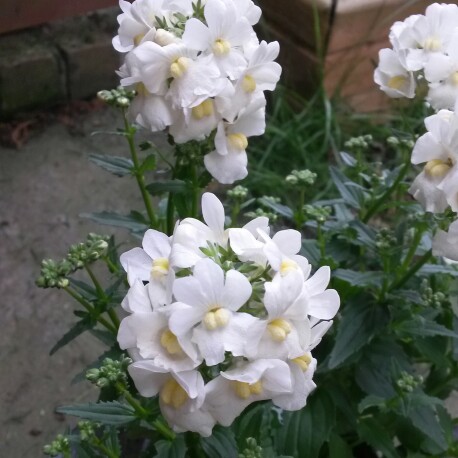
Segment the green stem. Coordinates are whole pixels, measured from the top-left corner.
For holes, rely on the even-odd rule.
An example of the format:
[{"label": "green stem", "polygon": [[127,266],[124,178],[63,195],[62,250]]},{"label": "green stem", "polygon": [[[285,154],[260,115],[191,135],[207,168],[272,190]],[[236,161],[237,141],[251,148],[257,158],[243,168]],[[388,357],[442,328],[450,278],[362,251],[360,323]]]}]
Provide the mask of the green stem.
[{"label": "green stem", "polygon": [[325,242],[321,225],[320,223],[317,223],[317,237],[319,245],[320,252],[320,256],[322,260],[325,258]]},{"label": "green stem", "polygon": [[119,458],[119,454],[116,453],[111,450],[102,443],[100,439],[96,438],[95,438],[94,442],[93,442],[96,447],[101,451],[109,458]]},{"label": "green stem", "polygon": [[198,209],[200,189],[198,183],[197,168],[195,164],[193,164],[191,168],[192,186],[192,193],[191,212],[191,216],[195,218],[199,217],[198,216]]},{"label": "green stem", "polygon": [[305,189],[301,189],[299,195],[299,202],[297,210],[295,217],[296,227],[297,230],[301,231],[305,219],[304,216],[304,207],[303,209],[305,202]]},{"label": "green stem", "polygon": [[239,213],[240,213],[240,204],[239,199],[235,198],[232,206],[231,223],[231,227],[236,227]]},{"label": "green stem", "polygon": [[[82,297],[68,287],[65,287],[64,290],[72,297],[78,302],[92,315],[94,314],[94,307],[87,301]],[[101,316],[96,316],[96,320],[101,324],[108,330],[116,335],[118,330],[110,323]]]},{"label": "green stem", "polygon": [[393,283],[389,289],[389,291],[400,288],[402,286],[414,275],[418,272],[421,268],[425,264],[431,259],[432,255],[432,250],[430,249],[424,254],[414,266],[397,281]]},{"label": "green stem", "polygon": [[102,258],[107,265],[111,272],[112,271],[114,273],[119,273],[120,270],[118,265],[114,264],[109,258],[108,256],[105,256]]},{"label": "green stem", "polygon": [[396,189],[406,175],[410,167],[410,163],[406,162],[398,175],[396,179],[390,187],[384,192],[382,196],[377,199],[374,203],[368,210],[365,215],[361,218],[362,222],[367,223],[370,219],[379,209],[385,202],[388,198]]},{"label": "green stem", "polygon": [[111,308],[108,308],[107,312],[113,324],[118,331],[120,324],[120,322],[119,318],[117,315],[114,309],[110,307]]},{"label": "green stem", "polygon": [[206,458],[206,456],[200,444],[200,437],[198,434],[191,432],[186,432],[185,435],[185,440],[188,451],[190,456],[194,458]]},{"label": "green stem", "polygon": [[134,140],[134,136],[132,132],[131,127],[127,118],[126,112],[124,112],[124,120],[126,136],[128,142],[133,163],[134,163],[134,172],[145,206],[149,219],[151,228],[157,227],[157,221],[152,205],[149,193],[147,192],[143,173],[141,173],[139,160],[137,154]]},{"label": "green stem", "polygon": [[174,210],[175,210],[173,193],[169,192],[168,200],[167,205],[167,233],[169,236],[173,234],[174,226]]},{"label": "green stem", "polygon": [[85,264],[84,267],[91,279],[96,289],[97,293],[100,297],[102,299],[106,299],[106,295],[104,290],[93,272],[89,265]]},{"label": "green stem", "polygon": [[415,233],[412,243],[412,244],[403,262],[400,270],[401,274],[402,274],[408,270],[408,268],[412,261],[415,255],[417,249],[421,241],[423,233],[423,230],[417,230]]},{"label": "green stem", "polygon": [[[147,421],[148,417],[148,412],[141,405],[129,392],[125,387],[120,384],[117,384],[117,388],[122,394],[126,400],[132,407],[139,417]],[[175,439],[176,435],[171,429],[160,420],[157,419],[151,422],[150,422],[157,431],[163,435],[165,439],[171,440]]]}]

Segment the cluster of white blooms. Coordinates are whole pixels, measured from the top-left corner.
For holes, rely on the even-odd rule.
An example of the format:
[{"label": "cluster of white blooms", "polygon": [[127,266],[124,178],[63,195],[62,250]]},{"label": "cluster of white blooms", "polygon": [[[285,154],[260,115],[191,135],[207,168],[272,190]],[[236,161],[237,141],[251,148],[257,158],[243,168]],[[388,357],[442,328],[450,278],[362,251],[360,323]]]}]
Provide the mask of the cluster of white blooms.
[{"label": "cluster of white blooms", "polygon": [[127,349],[134,360],[128,370],[140,394],[146,397],[158,396],[161,413],[176,432],[192,431],[209,436],[215,423],[228,427],[252,401],[270,400],[278,407],[288,410],[296,410],[305,406],[308,394],[316,387],[312,380],[317,363],[310,353],[331,325],[341,303],[337,291],[327,288],[330,278],[330,267],[322,267],[310,276],[311,267],[305,257],[297,254],[301,247],[301,234],[294,230],[281,230],[271,237],[267,217],[258,217],[241,228],[225,229],[225,213],[222,203],[212,193],[204,193],[202,200],[202,211],[205,224],[193,218],[186,218],[177,225],[171,238],[155,230],[147,230],[143,240],[143,248],[135,248],[121,255],[121,262],[127,273],[130,289],[121,306],[129,314],[121,323],[118,338],[121,349]]},{"label": "cluster of white blooms", "polygon": [[136,0],[132,3],[120,0],[120,6],[123,12],[118,18],[119,26],[118,35],[112,40],[116,50],[125,54],[124,63],[119,72],[122,86],[134,89],[137,94],[129,109],[131,118],[140,125],[154,132],[167,129],[177,143],[214,137],[214,150],[205,156],[204,161],[207,169],[215,179],[222,183],[232,183],[247,176],[247,155],[248,137],[262,135],[265,130],[265,90],[274,90],[281,73],[281,67],[275,61],[279,52],[278,42],[259,42],[253,27],[259,20],[262,11],[250,0],[145,0]]},{"label": "cluster of white blooms", "polygon": [[382,49],[379,54],[379,65],[374,74],[375,81],[390,97],[399,98],[403,97],[414,98],[417,86],[421,81],[425,81],[428,88],[427,100],[434,109],[453,109],[458,96],[458,6],[454,4],[440,4],[436,3],[429,6],[426,10],[425,15],[412,15],[402,22],[397,22],[392,26],[389,37],[393,49]]}]

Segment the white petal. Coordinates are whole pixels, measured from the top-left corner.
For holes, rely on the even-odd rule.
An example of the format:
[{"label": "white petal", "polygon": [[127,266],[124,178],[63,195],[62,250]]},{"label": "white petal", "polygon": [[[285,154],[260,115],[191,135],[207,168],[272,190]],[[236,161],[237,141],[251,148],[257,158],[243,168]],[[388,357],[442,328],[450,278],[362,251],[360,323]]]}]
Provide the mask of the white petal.
[{"label": "white petal", "polygon": [[251,284],[245,276],[236,270],[231,270],[226,273],[226,280],[220,302],[221,306],[232,311],[237,311],[247,302],[251,295],[252,291]]},{"label": "white petal", "polygon": [[150,279],[152,264],[152,260],[144,250],[138,247],[137,247],[124,253],[120,256],[120,261],[124,269],[128,275],[129,284],[132,285],[135,281],[137,279],[144,281],[148,281]]},{"label": "white petal", "polygon": [[202,197],[202,212],[203,218],[206,223],[211,230],[220,237],[223,238],[224,231],[225,213],[224,208],[221,202],[214,194],[206,192]]},{"label": "white petal", "polygon": [[309,314],[314,317],[321,319],[328,320],[332,319],[337,313],[339,309],[340,305],[340,298],[337,292],[333,289],[329,289],[319,294],[315,295],[310,298],[309,307]]},{"label": "white petal", "polygon": [[276,244],[284,255],[295,255],[300,251],[301,247],[301,233],[296,230],[289,229],[277,232],[272,238],[272,239]]}]

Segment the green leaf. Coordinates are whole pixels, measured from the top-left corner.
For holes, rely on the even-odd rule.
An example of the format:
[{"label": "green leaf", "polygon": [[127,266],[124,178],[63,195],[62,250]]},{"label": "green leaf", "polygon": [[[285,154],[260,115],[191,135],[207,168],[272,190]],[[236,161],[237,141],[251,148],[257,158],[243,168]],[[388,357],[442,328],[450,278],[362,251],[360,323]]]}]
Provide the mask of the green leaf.
[{"label": "green leaf", "polygon": [[132,170],[134,166],[132,160],[128,158],[111,156],[105,155],[93,154],[89,154],[89,160],[105,170],[110,172],[119,177],[121,177],[132,174]]},{"label": "green leaf", "polygon": [[96,289],[92,287],[92,286],[85,282],[77,280],[71,277],[69,279],[70,284],[75,288],[78,293],[86,299],[92,300],[97,298],[98,297]]},{"label": "green leaf", "polygon": [[317,241],[312,239],[306,239],[302,241],[302,247],[301,254],[305,256],[309,261],[313,265],[319,265],[321,257],[319,246]]},{"label": "green leaf", "polygon": [[186,454],[186,447],[185,442],[183,436],[179,435],[173,441],[163,440],[158,441],[155,445],[156,447],[157,453],[154,458],[185,458]]},{"label": "green leaf", "polygon": [[263,198],[259,198],[258,202],[267,207],[271,209],[276,213],[288,219],[292,220],[294,216],[294,212],[289,207],[279,203],[275,202],[270,199]]},{"label": "green leaf", "polygon": [[152,183],[146,186],[146,188],[150,194],[155,195],[159,195],[165,193],[179,194],[183,194],[189,192],[191,188],[190,187],[189,183],[181,180],[168,180]]},{"label": "green leaf", "polygon": [[116,337],[113,333],[105,330],[97,329],[92,329],[88,332],[100,341],[109,347],[112,347],[117,342]]},{"label": "green leaf", "polygon": [[320,450],[324,443],[328,441],[336,421],[336,414],[334,404],[324,389],[323,391],[316,391],[309,399],[308,405],[304,409],[294,412],[284,412],[284,423],[276,432],[274,441],[276,450],[279,454],[290,455],[296,458],[303,458],[301,457],[313,458],[318,457]]},{"label": "green leaf", "polygon": [[421,275],[446,274],[456,277],[458,277],[458,270],[452,266],[441,265],[429,264],[425,264],[419,271],[420,276]]},{"label": "green leaf", "polygon": [[364,302],[354,302],[346,305],[338,329],[334,346],[330,356],[329,364],[329,368],[333,369],[341,365],[351,356],[363,347],[369,343],[376,333],[382,331],[387,322],[388,318],[385,311],[380,307],[370,305]]},{"label": "green leaf", "polygon": [[118,430],[116,428],[110,427],[112,428],[108,428],[108,436],[105,442],[108,448],[118,456],[122,456],[121,453],[121,447],[118,434]]},{"label": "green leaf", "polygon": [[409,417],[413,425],[425,435],[444,452],[447,448],[447,444],[443,430],[441,426],[435,409],[430,406],[415,406],[409,410]]},{"label": "green leaf", "polygon": [[458,338],[458,334],[442,325],[435,322],[427,319],[419,315],[417,315],[411,319],[401,323],[395,327],[397,333],[401,335],[426,337],[431,336],[437,336],[437,335],[455,338]]},{"label": "green leaf", "polygon": [[393,439],[387,431],[387,428],[381,424],[373,417],[366,417],[361,419],[358,425],[358,432],[361,438],[374,448],[376,450],[381,452],[383,457],[390,458],[396,458],[400,456],[397,453],[393,443]]},{"label": "green leaf", "polygon": [[329,458],[353,458],[353,454],[352,449],[341,437],[336,434],[333,434],[329,442]]},{"label": "green leaf", "polygon": [[60,339],[58,341],[53,347],[50,351],[50,355],[52,355],[58,351],[61,348],[66,345],[73,340],[86,331],[93,328],[96,323],[91,320],[87,319],[83,319],[75,324],[68,332],[64,334],[64,336]]},{"label": "green leaf", "polygon": [[130,230],[133,234],[142,234],[148,229],[148,225],[138,222],[133,216],[129,215],[122,215],[117,213],[104,211],[99,213],[86,213],[80,214],[80,217],[89,219],[96,222],[100,224],[123,228]]},{"label": "green leaf", "polygon": [[368,409],[372,407],[378,407],[384,404],[385,403],[385,399],[381,397],[373,395],[369,395],[364,398],[361,401],[358,405],[358,411],[359,413],[363,413],[366,409]]},{"label": "green leaf", "polygon": [[217,458],[238,458],[238,453],[234,433],[230,428],[224,428],[217,425],[213,430],[212,435],[206,438],[204,437],[201,438],[201,445],[207,456]]},{"label": "green leaf", "polygon": [[153,154],[149,154],[145,159],[140,166],[139,171],[142,175],[143,174],[148,171],[152,171],[156,169],[157,165],[157,163],[156,156]]},{"label": "green leaf", "polygon": [[357,164],[357,161],[353,156],[346,152],[339,152],[339,154],[343,162],[346,166],[353,167]]},{"label": "green leaf", "polygon": [[354,286],[363,287],[381,287],[383,278],[384,273],[380,271],[360,272],[347,269],[338,269],[333,272],[333,277],[340,279]]},{"label": "green leaf", "polygon": [[110,402],[93,403],[71,406],[63,406],[56,409],[57,412],[78,417],[81,418],[98,422],[108,425],[118,426],[126,424],[136,420],[135,411],[130,405],[122,404],[116,401]]},{"label": "green leaf", "polygon": [[330,169],[330,175],[340,194],[347,204],[358,210],[361,208],[361,205],[364,201],[364,189],[356,183],[352,181],[341,172],[337,167],[331,166]]}]

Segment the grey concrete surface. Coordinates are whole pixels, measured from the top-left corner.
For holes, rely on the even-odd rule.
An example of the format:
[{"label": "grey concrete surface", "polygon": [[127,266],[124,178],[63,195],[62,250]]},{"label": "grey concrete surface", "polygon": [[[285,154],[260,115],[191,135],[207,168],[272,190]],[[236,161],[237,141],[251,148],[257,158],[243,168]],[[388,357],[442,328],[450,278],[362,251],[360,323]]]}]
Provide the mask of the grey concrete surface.
[{"label": "grey concrete surface", "polygon": [[97,392],[87,381],[71,386],[71,379],[100,354],[100,345],[89,335],[83,335],[50,358],[49,351],[57,340],[65,333],[74,318],[72,314],[75,304],[63,291],[38,289],[34,284],[42,257],[58,258],[64,257],[69,245],[84,239],[88,232],[116,233],[120,241],[124,240],[131,244],[136,242],[125,232],[101,226],[78,217],[81,212],[108,210],[126,212],[132,209],[142,210],[142,202],[134,181],[127,177],[118,178],[98,168],[86,159],[90,152],[106,152],[115,155],[128,155],[123,138],[118,136],[89,136],[93,130],[113,130],[122,124],[118,114],[107,109],[78,118],[76,131],[54,122],[37,134],[20,150],[0,148],[0,387],[0,457],[17,458],[40,458],[42,446],[60,432],[64,432],[66,424],[61,416],[54,414],[55,407],[64,404],[95,399]]}]

